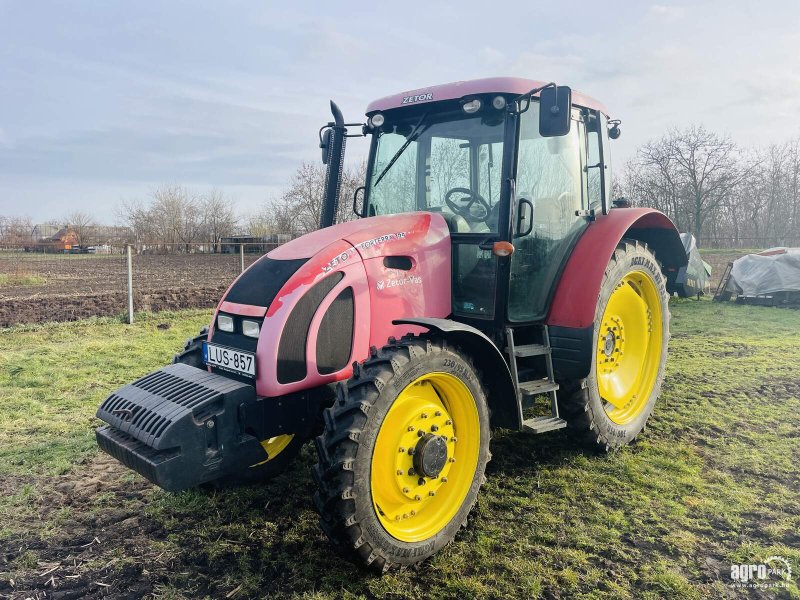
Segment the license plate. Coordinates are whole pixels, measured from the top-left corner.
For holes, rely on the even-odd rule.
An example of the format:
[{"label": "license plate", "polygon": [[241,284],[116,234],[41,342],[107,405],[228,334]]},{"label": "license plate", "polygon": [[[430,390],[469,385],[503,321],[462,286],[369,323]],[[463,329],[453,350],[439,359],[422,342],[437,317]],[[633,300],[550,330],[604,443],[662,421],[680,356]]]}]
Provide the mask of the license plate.
[{"label": "license plate", "polygon": [[203,356],[206,364],[225,370],[255,378],[255,356],[253,353],[245,352],[235,349],[217,345],[207,342],[203,344]]}]

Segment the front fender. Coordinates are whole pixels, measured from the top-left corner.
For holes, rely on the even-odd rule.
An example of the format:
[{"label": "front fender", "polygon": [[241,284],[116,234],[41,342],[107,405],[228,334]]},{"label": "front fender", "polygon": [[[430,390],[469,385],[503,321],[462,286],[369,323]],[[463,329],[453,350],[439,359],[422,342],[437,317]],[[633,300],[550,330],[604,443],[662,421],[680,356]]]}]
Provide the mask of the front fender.
[{"label": "front fender", "polygon": [[484,376],[482,380],[488,392],[488,400],[491,411],[491,426],[496,427],[503,427],[517,430],[521,428],[522,417],[519,404],[516,400],[516,394],[510,370],[501,352],[491,339],[478,329],[449,319],[437,318],[406,318],[393,320],[394,325],[406,324],[423,327],[441,334],[444,338],[468,353],[469,357]]}]

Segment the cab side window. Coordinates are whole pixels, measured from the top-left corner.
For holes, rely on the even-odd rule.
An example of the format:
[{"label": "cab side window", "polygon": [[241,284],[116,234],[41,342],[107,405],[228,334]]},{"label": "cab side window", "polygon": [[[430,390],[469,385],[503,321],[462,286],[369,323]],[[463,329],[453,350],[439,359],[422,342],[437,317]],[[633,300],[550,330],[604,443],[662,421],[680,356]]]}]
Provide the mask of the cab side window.
[{"label": "cab side window", "polygon": [[596,112],[590,110],[586,116],[587,155],[586,162],[586,167],[588,190],[588,208],[596,211],[599,215],[602,205],[602,195],[603,191],[602,186],[600,148],[601,141],[600,132],[602,125]]}]

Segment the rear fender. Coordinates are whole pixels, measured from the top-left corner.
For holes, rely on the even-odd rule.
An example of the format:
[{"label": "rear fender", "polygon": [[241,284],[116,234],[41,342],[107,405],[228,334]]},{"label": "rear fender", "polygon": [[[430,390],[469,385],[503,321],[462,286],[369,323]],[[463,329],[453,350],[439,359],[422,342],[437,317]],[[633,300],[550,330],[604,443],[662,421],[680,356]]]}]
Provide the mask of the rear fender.
[{"label": "rear fender", "polygon": [[419,326],[442,335],[446,340],[464,350],[477,368],[484,376],[481,380],[487,389],[489,405],[491,409],[491,426],[518,430],[521,426],[521,419],[512,377],[508,365],[496,345],[481,331],[473,327],[452,320],[439,318],[406,318],[393,320],[393,324],[398,325],[405,324]]},{"label": "rear fender", "polygon": [[654,253],[661,265],[668,282],[668,292],[672,293],[670,273],[687,264],[688,260],[677,229],[669,218],[657,210],[646,208],[612,209],[608,215],[598,217],[580,237],[566,264],[555,290],[546,322],[549,327],[554,367],[558,378],[564,380],[582,379],[588,375],[591,364],[594,318],[604,273],[616,247],[624,238],[644,241]]}]

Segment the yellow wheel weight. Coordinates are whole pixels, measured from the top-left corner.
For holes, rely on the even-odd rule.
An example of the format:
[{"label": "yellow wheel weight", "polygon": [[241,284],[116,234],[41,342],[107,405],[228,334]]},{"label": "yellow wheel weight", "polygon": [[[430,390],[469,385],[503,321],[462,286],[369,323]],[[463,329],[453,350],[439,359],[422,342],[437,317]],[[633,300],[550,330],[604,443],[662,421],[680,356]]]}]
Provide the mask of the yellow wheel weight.
[{"label": "yellow wheel weight", "polygon": [[639,415],[647,404],[656,383],[661,359],[663,338],[662,327],[662,311],[658,288],[652,276],[642,271],[633,271],[624,276],[610,296],[603,313],[599,328],[596,352],[596,368],[598,391],[605,404],[606,413],[613,422],[623,425],[631,421]]},{"label": "yellow wheel weight", "polygon": [[417,542],[431,538],[447,526],[461,507],[473,482],[478,462],[480,446],[480,422],[473,394],[461,380],[449,373],[433,372],[418,378],[403,389],[392,404],[378,432],[371,463],[371,489],[373,505],[384,529],[395,538],[404,542]]}]

